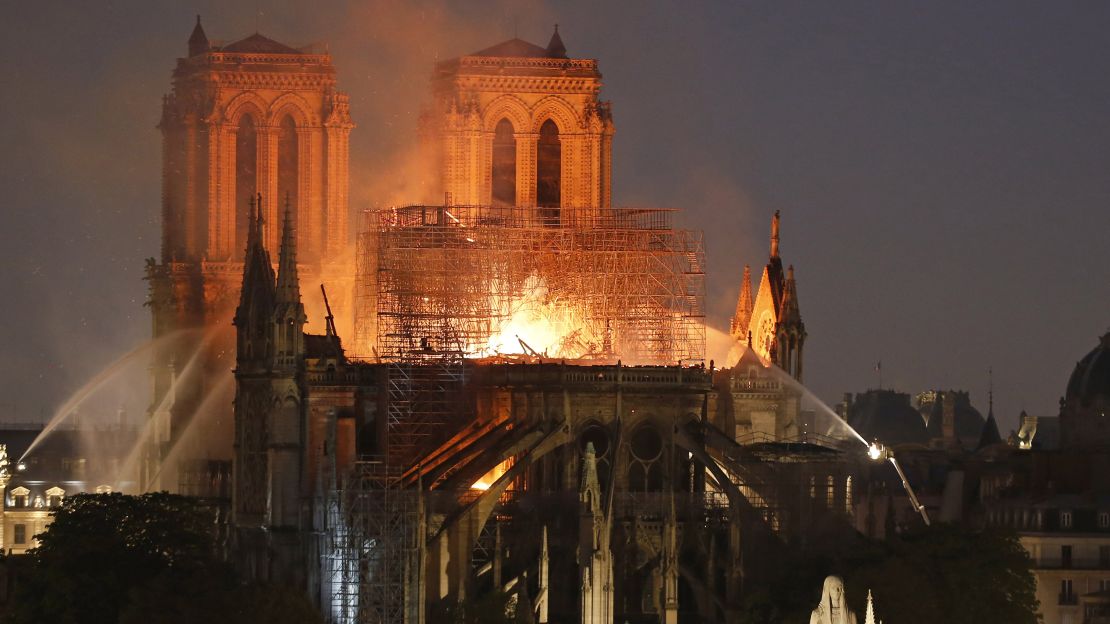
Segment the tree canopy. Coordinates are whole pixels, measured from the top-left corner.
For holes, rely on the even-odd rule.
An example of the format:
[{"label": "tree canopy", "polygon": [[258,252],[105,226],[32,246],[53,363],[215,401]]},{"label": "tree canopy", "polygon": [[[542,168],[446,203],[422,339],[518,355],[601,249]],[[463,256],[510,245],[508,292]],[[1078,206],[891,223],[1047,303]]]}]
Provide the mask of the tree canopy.
[{"label": "tree canopy", "polygon": [[799,555],[788,566],[790,574],[768,587],[748,587],[742,620],[746,624],[807,624],[811,610],[816,606],[824,577],[832,573],[844,577],[849,605],[862,619],[868,590],[874,594],[877,617],[885,621],[903,624],[1037,624],[1038,604],[1031,560],[1013,532],[994,529],[976,530],[950,525],[938,525],[897,536],[885,541],[868,540],[855,543],[849,548],[819,556]]},{"label": "tree canopy", "polygon": [[256,622],[320,622],[320,618],[299,592],[282,590],[264,585],[242,583],[232,568],[216,556],[215,513],[192,499],[162,492],[132,496],[121,494],[79,494],[66,498],[46,532],[37,536],[39,545],[28,553],[28,564],[21,567],[9,617],[10,623],[105,624],[211,622],[245,624]]}]

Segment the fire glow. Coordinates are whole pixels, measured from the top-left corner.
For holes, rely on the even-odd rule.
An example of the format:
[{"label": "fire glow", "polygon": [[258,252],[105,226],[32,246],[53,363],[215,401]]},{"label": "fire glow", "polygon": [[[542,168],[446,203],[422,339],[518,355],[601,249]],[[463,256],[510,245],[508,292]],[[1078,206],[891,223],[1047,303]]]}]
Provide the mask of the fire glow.
[{"label": "fire glow", "polygon": [[489,489],[495,482],[505,474],[512,464],[512,459],[507,459],[497,465],[473,484],[471,486],[471,490],[485,491]]},{"label": "fire glow", "polygon": [[529,356],[574,359],[581,358],[600,351],[600,340],[592,333],[590,324],[570,302],[555,295],[540,276],[532,273],[525,282],[522,296],[510,300],[492,302],[497,317],[503,319],[484,346],[473,351],[480,357],[496,355],[525,355]]}]

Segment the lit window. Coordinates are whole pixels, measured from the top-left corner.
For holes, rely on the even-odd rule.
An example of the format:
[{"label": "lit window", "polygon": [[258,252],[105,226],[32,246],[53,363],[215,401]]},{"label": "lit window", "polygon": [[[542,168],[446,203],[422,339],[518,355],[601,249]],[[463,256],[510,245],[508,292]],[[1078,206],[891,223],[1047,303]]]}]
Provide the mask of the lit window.
[{"label": "lit window", "polygon": [[826,503],[829,508],[832,509],[835,503],[835,478],[830,474],[827,478],[827,486]]},{"label": "lit window", "polygon": [[22,524],[15,524],[14,527],[14,533],[13,540],[15,544],[26,544],[26,525]]},{"label": "lit window", "polygon": [[848,476],[846,479],[845,496],[845,514],[852,515],[853,491],[852,477]]},{"label": "lit window", "polygon": [[1099,528],[1104,529],[1110,528],[1110,512],[1102,511],[1104,512],[1100,512],[1098,518]]},{"label": "lit window", "polygon": [[95,493],[100,494],[108,494],[112,492],[112,487],[109,485],[100,485],[95,488]]},{"label": "lit window", "polygon": [[55,507],[60,506],[65,494],[64,490],[59,487],[52,487],[46,491],[46,505],[49,507]]},{"label": "lit window", "polygon": [[1068,529],[1072,528],[1072,515],[1071,511],[1060,511],[1060,527],[1064,529]]}]

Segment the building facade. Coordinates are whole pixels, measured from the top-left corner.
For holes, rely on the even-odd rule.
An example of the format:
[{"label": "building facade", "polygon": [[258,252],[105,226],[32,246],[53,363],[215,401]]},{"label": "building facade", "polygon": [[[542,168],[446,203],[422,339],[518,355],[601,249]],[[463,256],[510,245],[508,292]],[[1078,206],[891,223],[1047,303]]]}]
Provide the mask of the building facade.
[{"label": "building facade", "polygon": [[614,128],[609,104],[600,99],[601,76],[596,59],[570,58],[557,29],[545,48],[516,38],[468,55],[437,63],[432,83],[433,101],[421,121],[428,161],[434,163],[438,184],[450,204],[537,208],[537,217],[552,225],[562,224],[560,208],[608,208],[611,204],[611,150]]},{"label": "building facade", "polygon": [[287,203],[296,208],[288,214],[297,230],[305,274],[332,287],[332,301],[347,320],[353,282],[343,263],[348,252],[348,139],[352,127],[347,96],[337,89],[336,68],[327,52],[290,47],[258,34],[222,46],[210,42],[198,19],[184,57],[177,60],[171,92],[164,98],[160,128],[163,142],[162,257],[147,262],[154,340],[159,344],[152,370],[154,390],[150,411],[157,432],[142,461],[140,481],[150,487],[175,489],[182,478],[176,466],[162,470],[167,448],[178,443],[194,419],[207,433],[192,437],[226,441],[220,449],[198,447],[189,455],[230,460],[231,416],[226,407],[231,399],[234,344],[229,325],[238,295],[250,220],[248,205],[255,199],[264,225],[259,237],[268,249],[277,249]]}]

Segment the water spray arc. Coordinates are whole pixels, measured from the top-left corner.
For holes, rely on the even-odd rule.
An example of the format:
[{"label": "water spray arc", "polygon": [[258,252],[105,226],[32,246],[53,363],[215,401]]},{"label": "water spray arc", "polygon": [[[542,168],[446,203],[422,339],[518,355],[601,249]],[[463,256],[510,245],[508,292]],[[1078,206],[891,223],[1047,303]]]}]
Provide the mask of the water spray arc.
[{"label": "water spray arc", "polygon": [[103,369],[74,393],[57,409],[52,417],[16,462],[21,463],[48,435],[59,427],[68,417],[72,415],[83,402],[103,387],[127,366],[154,349],[174,340],[182,339],[201,330],[198,329],[176,331],[146,342],[125,354]]},{"label": "water spray arc", "polygon": [[[205,332],[179,373],[174,378],[161,400],[144,423],[132,449],[123,463],[117,476],[117,488],[123,490],[129,476],[138,469],[137,465],[142,452],[150,445],[150,438],[154,435],[158,428],[159,415],[169,408],[175,399],[175,390],[180,381],[189,377],[210,343],[219,332],[219,328],[211,328]],[[141,483],[141,475],[136,475],[135,482],[138,490],[143,490],[149,484]]]},{"label": "water spray arc", "polygon": [[[888,460],[894,468],[908,497],[915,511],[919,513],[927,526],[931,524],[925,507],[919,500],[901,466],[890,449],[877,440],[870,443],[839,414],[814,395],[811,391],[784,370],[773,363],[764,362],[766,369],[779,380],[801,394],[826,415],[832,417],[831,424],[848,432],[866,448],[868,458],[876,462]],[[833,434],[831,425],[827,434]]]},{"label": "water spray arc", "polygon": [[199,432],[203,430],[202,423],[203,416],[211,406],[213,402],[223,397],[231,388],[235,378],[230,373],[220,380],[212,390],[205,397],[191,416],[189,423],[182,432],[175,440],[156,470],[150,477],[150,484],[156,484],[168,465],[175,465],[181,459],[181,455],[188,446],[193,443]]}]

